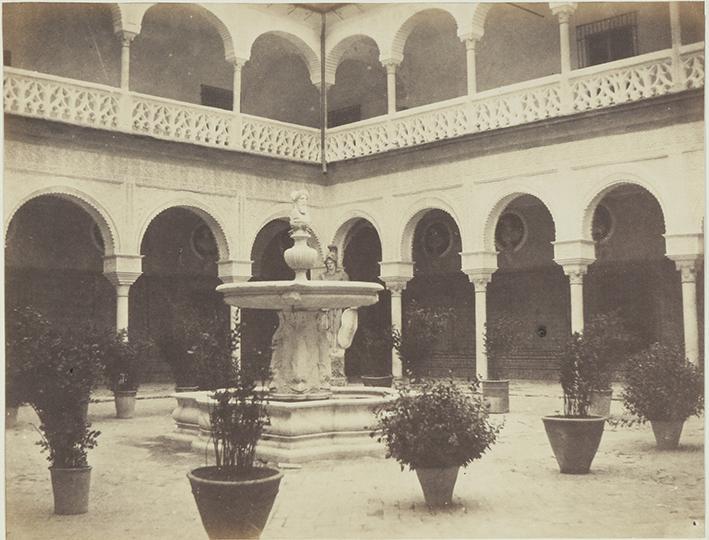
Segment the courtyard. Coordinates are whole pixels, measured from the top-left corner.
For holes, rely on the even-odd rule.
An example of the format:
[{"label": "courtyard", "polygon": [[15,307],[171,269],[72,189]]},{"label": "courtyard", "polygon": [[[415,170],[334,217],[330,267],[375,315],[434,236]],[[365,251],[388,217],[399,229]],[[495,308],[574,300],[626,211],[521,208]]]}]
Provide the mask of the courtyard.
[{"label": "courtyard", "polygon": [[[284,468],[285,476],[262,538],[447,538],[492,537],[704,537],[704,418],[687,420],[678,451],[657,451],[650,426],[607,427],[589,475],[561,475],[542,427],[541,416],[561,409],[560,387],[555,383],[511,382],[509,414],[493,416],[495,423],[505,422],[498,443],[481,459],[459,473],[451,510],[428,511],[414,472],[401,471],[396,461],[379,458],[311,462],[300,467]],[[89,418],[102,433],[88,460],[93,469],[89,514],[73,516],[53,515],[48,464],[37,446],[36,417],[29,407],[21,407],[17,428],[6,431],[6,533],[9,540],[76,538],[129,539],[206,539],[186,476],[187,471],[204,463],[204,456],[179,449],[169,438],[175,427],[169,414],[176,404],[169,385],[144,385],[134,419],[118,420],[109,394],[96,394],[100,401],[90,405]],[[611,413],[614,418],[623,414],[621,401],[613,400]]]}]

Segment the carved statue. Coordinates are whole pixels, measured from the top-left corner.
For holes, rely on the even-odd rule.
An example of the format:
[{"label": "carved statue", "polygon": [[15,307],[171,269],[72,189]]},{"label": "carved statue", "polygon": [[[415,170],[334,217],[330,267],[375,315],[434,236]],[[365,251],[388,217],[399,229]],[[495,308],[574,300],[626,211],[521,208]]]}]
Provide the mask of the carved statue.
[{"label": "carved statue", "polygon": [[311,221],[308,205],[309,196],[307,191],[303,190],[298,190],[291,193],[291,198],[294,204],[290,216],[290,225],[292,230],[306,229],[310,227]]},{"label": "carved statue", "polygon": [[[324,310],[320,320],[320,328],[325,331],[329,350],[331,376],[329,381],[334,385],[342,385],[346,384],[344,369],[344,352],[351,344],[358,325],[358,314],[356,308],[347,308],[346,310],[334,309]],[[329,253],[325,259],[326,271],[318,275],[318,280],[337,281],[349,281],[349,276],[345,271],[338,268],[337,246],[329,245]]]}]

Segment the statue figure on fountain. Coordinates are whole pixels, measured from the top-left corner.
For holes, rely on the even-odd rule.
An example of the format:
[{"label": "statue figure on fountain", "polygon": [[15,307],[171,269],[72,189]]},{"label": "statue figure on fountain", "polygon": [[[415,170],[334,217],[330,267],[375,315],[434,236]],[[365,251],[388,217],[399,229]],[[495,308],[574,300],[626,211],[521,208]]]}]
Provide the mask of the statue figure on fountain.
[{"label": "statue figure on fountain", "polygon": [[[320,320],[321,329],[325,331],[327,339],[329,367],[323,365],[325,372],[330,371],[330,384],[343,387],[346,383],[344,368],[344,357],[345,351],[351,344],[358,325],[358,315],[356,307],[345,309],[334,309],[324,310]],[[318,275],[318,280],[337,281],[349,281],[348,273],[338,267],[338,253],[337,246],[329,245],[329,253],[325,259],[326,271]]]},{"label": "statue figure on fountain", "polygon": [[309,193],[304,190],[296,190],[291,193],[291,198],[294,204],[289,217],[291,229],[292,231],[299,230],[308,229],[311,223],[311,219],[308,207]]}]

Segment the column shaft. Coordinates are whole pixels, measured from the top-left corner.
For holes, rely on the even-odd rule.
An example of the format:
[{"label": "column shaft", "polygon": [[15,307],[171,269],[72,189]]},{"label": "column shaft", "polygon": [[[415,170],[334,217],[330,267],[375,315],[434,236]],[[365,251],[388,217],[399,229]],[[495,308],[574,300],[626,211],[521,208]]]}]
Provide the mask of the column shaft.
[{"label": "column shaft", "polygon": [[679,10],[679,4],[676,2],[669,2],[671,30],[672,62],[673,86],[675,90],[680,90],[684,89],[685,83],[684,78],[684,74],[681,62],[680,52],[681,42],[681,30]]},{"label": "column shaft", "polygon": [[466,53],[467,81],[467,90],[468,96],[472,96],[477,92],[476,85],[476,39],[465,39]]},{"label": "column shaft", "polygon": [[486,298],[486,283],[479,283],[475,281],[475,318],[476,360],[476,370],[479,377],[485,381],[488,377],[488,361],[484,343],[487,319]]},{"label": "column shaft", "polygon": [[388,114],[394,114],[396,111],[396,71],[397,65],[394,63],[387,63],[385,67],[387,72],[387,100],[388,106],[387,110]]},{"label": "column shaft", "polygon": [[[399,331],[403,331],[402,324],[402,290],[400,289],[390,288],[391,292],[391,319],[392,327],[398,329]],[[392,349],[392,375],[396,378],[401,378],[403,375],[403,371],[401,359],[397,351]]]},{"label": "column shaft", "polygon": [[119,331],[124,330],[128,331],[129,321],[129,295],[130,285],[120,284],[116,286],[116,330]]},{"label": "column shaft", "polygon": [[676,264],[681,273],[682,289],[683,323],[685,350],[685,354],[690,361],[696,364],[699,360],[699,327],[697,313],[696,274],[696,267],[697,263],[694,261],[683,261]]},{"label": "column shaft", "polygon": [[579,332],[577,333],[582,333],[584,328],[583,303],[583,286],[582,282],[571,282],[570,285],[571,311],[571,329],[572,333]]}]

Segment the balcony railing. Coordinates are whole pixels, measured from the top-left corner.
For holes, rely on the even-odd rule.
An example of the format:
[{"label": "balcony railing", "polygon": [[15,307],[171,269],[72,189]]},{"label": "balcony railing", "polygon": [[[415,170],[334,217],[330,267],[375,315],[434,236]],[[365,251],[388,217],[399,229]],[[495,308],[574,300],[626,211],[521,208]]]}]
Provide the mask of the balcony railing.
[{"label": "balcony railing", "polygon": [[[704,42],[681,47],[678,65],[673,62],[672,50],[668,49],[573,71],[566,77],[555,75],[457,98],[329,129],[326,133],[327,162],[340,161],[457,137],[631,102],[704,86]],[[284,159],[315,163],[320,161],[320,132],[316,129],[228,111],[130,92],[112,87],[69,79],[13,68],[4,68],[4,111],[8,113],[115,131],[147,135],[156,138],[267,155]]]}]

